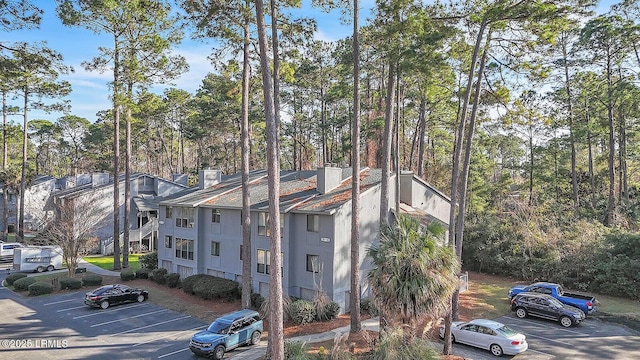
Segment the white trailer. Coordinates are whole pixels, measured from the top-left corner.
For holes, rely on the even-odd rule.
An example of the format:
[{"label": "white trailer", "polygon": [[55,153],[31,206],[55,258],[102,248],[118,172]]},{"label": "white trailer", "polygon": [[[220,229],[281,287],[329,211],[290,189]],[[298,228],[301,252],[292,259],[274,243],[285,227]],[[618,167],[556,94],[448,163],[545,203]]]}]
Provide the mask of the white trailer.
[{"label": "white trailer", "polygon": [[35,271],[39,272],[50,271],[62,268],[63,256],[62,257],[63,251],[59,246],[29,246],[31,247],[15,248],[14,252],[13,270],[22,271]]}]

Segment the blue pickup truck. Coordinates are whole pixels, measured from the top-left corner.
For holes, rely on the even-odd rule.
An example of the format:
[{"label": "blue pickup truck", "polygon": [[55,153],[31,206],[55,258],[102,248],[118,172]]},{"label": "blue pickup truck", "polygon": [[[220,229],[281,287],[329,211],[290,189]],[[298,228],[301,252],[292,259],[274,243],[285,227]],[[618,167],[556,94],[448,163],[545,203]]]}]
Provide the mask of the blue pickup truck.
[{"label": "blue pickup truck", "polygon": [[537,282],[527,286],[523,285],[514,286],[510,289],[508,295],[509,299],[511,299],[517,294],[523,292],[531,292],[547,294],[557,299],[564,304],[570,305],[579,308],[586,314],[593,314],[596,310],[596,300],[594,296],[564,291],[561,285],[555,283],[543,282]]}]

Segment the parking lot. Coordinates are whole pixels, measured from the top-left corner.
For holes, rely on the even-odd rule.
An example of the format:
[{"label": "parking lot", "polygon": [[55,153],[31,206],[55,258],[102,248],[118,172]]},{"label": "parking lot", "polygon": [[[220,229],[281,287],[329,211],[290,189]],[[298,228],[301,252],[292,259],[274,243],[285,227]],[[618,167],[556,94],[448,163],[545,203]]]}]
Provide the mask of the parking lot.
[{"label": "parking lot", "polygon": [[[192,334],[208,325],[198,319],[160,307],[149,302],[128,304],[111,307],[106,310],[90,308],[83,303],[84,293],[88,290],[38,297],[22,297],[0,286],[0,304],[2,328],[0,335],[0,358],[23,359],[43,358],[52,359],[163,359],[172,360],[197,358],[188,350],[188,343]],[[564,328],[559,323],[532,318],[520,319],[511,314],[495,319],[526,335],[530,350],[515,357],[504,357],[515,359],[640,359],[640,338],[637,333],[623,326],[598,320],[591,317],[578,327]],[[257,346],[241,347],[224,355],[230,359],[257,359],[265,353],[266,339]],[[496,358],[487,351],[460,344],[453,344],[453,353],[468,359],[484,360]],[[0,281],[5,277],[0,272]]]},{"label": "parking lot", "polygon": [[[530,348],[525,352],[516,356],[505,358],[538,360],[551,359],[611,359],[622,360],[640,359],[640,337],[634,332],[625,327],[615,324],[606,322],[590,317],[577,327],[564,328],[557,322],[543,320],[536,318],[519,319],[515,315],[511,314],[493,320],[500,322],[525,335]],[[453,344],[454,353],[467,359],[486,360],[495,358],[490,352],[459,344]]]},{"label": "parking lot", "polygon": [[[82,358],[103,359],[173,359],[198,358],[188,350],[189,339],[194,332],[204,329],[208,324],[192,317],[157,306],[149,302],[127,304],[111,307],[105,310],[94,308],[90,308],[83,303],[84,291],[34,298],[23,298],[4,288],[0,288],[0,308],[2,312],[3,331],[0,335],[0,358],[23,359],[43,358],[52,359],[78,359]],[[255,347],[241,347],[227,354],[225,358],[243,358],[259,349]],[[266,346],[266,341],[262,341],[258,347]]]}]

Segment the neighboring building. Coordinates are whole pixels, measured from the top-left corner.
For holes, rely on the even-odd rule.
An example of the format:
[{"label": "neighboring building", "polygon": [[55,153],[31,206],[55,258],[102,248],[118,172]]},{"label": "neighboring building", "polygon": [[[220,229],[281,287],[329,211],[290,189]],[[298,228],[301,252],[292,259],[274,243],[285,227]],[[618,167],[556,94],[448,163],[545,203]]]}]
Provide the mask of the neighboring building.
[{"label": "neighboring building", "polygon": [[[283,292],[291,296],[311,299],[319,287],[345,312],[349,310],[350,276],[351,202],[351,168],[324,167],[314,171],[281,171],[280,176],[280,203],[283,269]],[[182,278],[195,274],[208,274],[241,282],[242,272],[241,248],[242,242],[241,212],[242,208],[241,175],[224,176],[218,170],[202,170],[199,186],[173,195],[160,201],[158,259],[160,267],[179,273]],[[252,263],[252,290],[268,298],[269,290],[270,257],[268,185],[267,172],[254,170],[250,175]],[[365,277],[372,265],[365,261],[367,249],[378,241],[380,217],[381,170],[364,168],[360,172],[361,183],[360,246],[361,296],[367,296],[371,293]],[[411,173],[401,173],[400,178],[400,193],[401,211],[420,217],[424,221],[438,221],[447,226],[451,199]],[[390,208],[386,211],[390,216],[396,197],[393,174],[390,180]]]},{"label": "neighboring building", "polygon": [[[41,230],[43,225],[48,217],[53,216],[46,209],[51,193],[55,191],[56,185],[56,179],[50,176],[37,176],[31,185],[25,188],[24,226],[25,231],[37,231]],[[4,196],[7,196],[8,201],[7,216],[8,229],[10,233],[17,231],[17,225],[19,213],[19,198],[18,194],[6,192],[4,186],[0,186],[0,229],[4,229]]]},{"label": "neighboring building", "polygon": [[[129,237],[131,250],[136,251],[153,250],[157,248],[157,219],[158,199],[176,192],[187,189],[185,185],[144,173],[133,173],[130,177],[130,192],[131,200]],[[90,176],[80,176],[73,178],[66,178],[61,181],[62,186],[73,186],[68,188],[54,192],[52,195],[55,201],[82,198],[91,201],[97,215],[92,216],[95,220],[95,230],[93,234],[99,241],[99,251],[104,254],[113,254],[113,233],[114,229],[113,204],[113,182],[108,173],[97,173]],[[119,178],[120,214],[119,212],[120,239],[123,239],[124,227],[124,193],[125,183],[124,178],[122,174]]]}]

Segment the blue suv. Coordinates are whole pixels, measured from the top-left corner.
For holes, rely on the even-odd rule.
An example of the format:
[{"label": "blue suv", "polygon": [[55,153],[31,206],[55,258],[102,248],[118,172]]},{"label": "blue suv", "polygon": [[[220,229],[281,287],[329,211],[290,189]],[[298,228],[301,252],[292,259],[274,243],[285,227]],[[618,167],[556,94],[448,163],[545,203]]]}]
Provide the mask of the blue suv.
[{"label": "blue suv", "polygon": [[200,331],[193,335],[190,341],[189,348],[195,355],[210,357],[214,359],[222,359],[225,352],[242,345],[253,345],[259,343],[263,329],[263,322],[260,317],[258,312],[249,309],[245,309],[223,315],[215,320],[206,330]]}]

